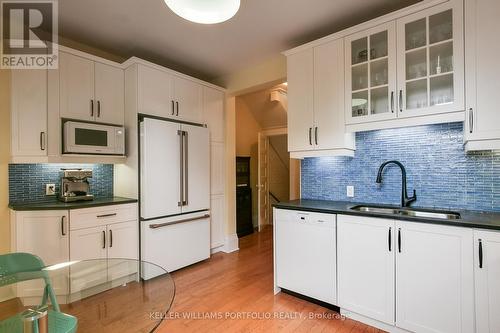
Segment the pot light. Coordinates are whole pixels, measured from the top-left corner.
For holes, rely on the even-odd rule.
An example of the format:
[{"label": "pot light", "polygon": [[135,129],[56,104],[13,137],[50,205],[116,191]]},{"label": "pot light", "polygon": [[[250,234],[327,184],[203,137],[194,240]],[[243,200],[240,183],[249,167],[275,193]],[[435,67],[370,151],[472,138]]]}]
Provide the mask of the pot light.
[{"label": "pot light", "polygon": [[164,0],[168,7],[176,14],[185,19],[196,23],[209,24],[221,23],[233,17],[238,12],[240,5],[240,0],[212,0],[208,1],[206,0]]}]

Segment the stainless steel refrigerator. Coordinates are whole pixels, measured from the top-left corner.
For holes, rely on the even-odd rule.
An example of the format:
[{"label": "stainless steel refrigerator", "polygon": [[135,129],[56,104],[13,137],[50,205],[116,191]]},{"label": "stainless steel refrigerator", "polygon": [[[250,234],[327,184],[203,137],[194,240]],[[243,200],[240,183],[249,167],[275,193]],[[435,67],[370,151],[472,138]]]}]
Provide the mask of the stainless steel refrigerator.
[{"label": "stainless steel refrigerator", "polygon": [[[144,116],[140,122],[140,205],[141,227],[141,260],[158,265],[170,272],[208,258],[210,253],[210,162],[209,131],[205,126],[162,120]],[[147,279],[157,276],[159,271],[142,269],[142,278]]]}]

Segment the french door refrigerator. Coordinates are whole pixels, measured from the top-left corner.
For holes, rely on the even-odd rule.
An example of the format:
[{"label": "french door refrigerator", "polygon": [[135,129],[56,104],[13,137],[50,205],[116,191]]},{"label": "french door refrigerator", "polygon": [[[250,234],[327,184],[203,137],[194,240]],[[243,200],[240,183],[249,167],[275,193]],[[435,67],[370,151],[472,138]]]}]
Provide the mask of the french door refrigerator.
[{"label": "french door refrigerator", "polygon": [[[140,122],[140,204],[141,226],[141,260],[155,264],[170,272],[206,259],[210,257],[210,183],[209,130],[204,126],[161,120],[144,116]],[[142,270],[142,279],[148,279],[161,274],[160,270],[146,268]]]}]

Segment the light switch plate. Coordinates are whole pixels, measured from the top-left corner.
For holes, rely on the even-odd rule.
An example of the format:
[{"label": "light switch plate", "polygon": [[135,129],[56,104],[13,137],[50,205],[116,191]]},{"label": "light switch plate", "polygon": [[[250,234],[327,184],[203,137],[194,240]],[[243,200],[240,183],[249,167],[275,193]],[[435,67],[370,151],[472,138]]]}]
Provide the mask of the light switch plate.
[{"label": "light switch plate", "polygon": [[351,197],[350,198],[354,197],[354,186],[347,186],[347,197]]},{"label": "light switch plate", "polygon": [[56,191],[55,184],[46,184],[46,190],[45,192],[46,196],[52,196],[56,195]]}]

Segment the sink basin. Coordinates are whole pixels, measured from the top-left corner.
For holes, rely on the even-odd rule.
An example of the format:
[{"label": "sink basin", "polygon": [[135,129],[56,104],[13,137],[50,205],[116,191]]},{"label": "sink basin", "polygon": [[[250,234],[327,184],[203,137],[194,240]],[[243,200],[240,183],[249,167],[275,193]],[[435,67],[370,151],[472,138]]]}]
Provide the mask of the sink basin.
[{"label": "sink basin", "polygon": [[461,217],[459,213],[453,212],[438,211],[424,210],[418,210],[407,208],[394,208],[379,206],[367,206],[360,205],[349,208],[353,210],[361,212],[381,214],[398,215],[408,216],[412,217],[429,218],[451,220],[460,219]]},{"label": "sink basin", "polygon": [[456,219],[460,219],[460,215],[459,213],[451,212],[437,212],[425,211],[413,210],[409,209],[407,210],[401,210],[400,209],[399,214],[404,215],[415,217],[431,218],[442,219],[452,220]]},{"label": "sink basin", "polygon": [[351,210],[355,210],[357,211],[370,213],[389,214],[397,214],[399,213],[399,209],[384,207],[364,206],[355,206],[351,208]]}]

